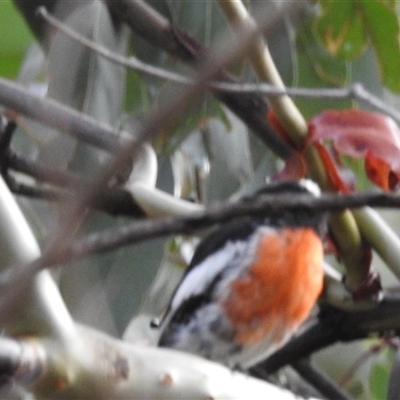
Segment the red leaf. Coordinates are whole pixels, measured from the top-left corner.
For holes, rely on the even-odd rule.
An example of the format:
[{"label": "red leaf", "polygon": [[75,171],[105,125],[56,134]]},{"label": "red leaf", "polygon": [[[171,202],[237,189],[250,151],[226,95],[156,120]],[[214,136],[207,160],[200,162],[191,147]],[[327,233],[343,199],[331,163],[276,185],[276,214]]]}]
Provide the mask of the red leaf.
[{"label": "red leaf", "polygon": [[356,158],[365,158],[366,173],[373,182],[386,190],[395,188],[400,177],[400,130],[390,117],[377,113],[371,113],[358,109],[348,110],[331,110],[323,112],[309,121],[310,141],[315,142],[326,140],[331,140],[336,151],[340,154]]},{"label": "red leaf", "polygon": [[375,184],[383,189],[388,191],[397,189],[399,182],[399,176],[391,170],[390,166],[385,162],[369,153],[368,152],[365,161],[365,167],[366,173],[369,179]]}]

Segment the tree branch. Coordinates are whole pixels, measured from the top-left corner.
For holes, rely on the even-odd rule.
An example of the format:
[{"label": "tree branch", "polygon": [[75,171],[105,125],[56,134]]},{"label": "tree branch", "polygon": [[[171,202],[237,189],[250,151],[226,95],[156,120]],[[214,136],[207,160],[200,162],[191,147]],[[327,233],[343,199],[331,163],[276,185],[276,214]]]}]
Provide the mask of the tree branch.
[{"label": "tree branch", "polygon": [[4,360],[1,372],[20,382],[26,377],[25,383],[36,398],[93,399],[136,399],[149,398],[153,400],[178,399],[204,399],[208,398],[236,400],[255,397],[294,399],[298,398],[293,393],[268,383],[231,370],[224,366],[193,355],[168,349],[157,348],[124,342],[85,326],[78,325],[76,335],[68,342],[68,346],[60,346],[58,342],[49,337],[18,341],[6,338],[0,338],[0,361]]},{"label": "tree branch", "polygon": [[60,103],[48,98],[43,98],[32,93],[22,86],[18,84],[0,77],[0,104],[16,112],[24,115],[44,124],[60,130],[82,141],[112,152],[120,148],[119,137],[120,132],[108,125],[100,122],[90,117]]},{"label": "tree branch", "polygon": [[44,371],[45,367],[44,352],[40,345],[32,340],[28,341],[19,340],[2,336],[0,339],[0,382],[3,383],[11,380],[14,382],[26,385],[33,383]]},{"label": "tree branch", "polygon": [[330,399],[341,400],[351,400],[352,398],[348,395],[337,385],[327,376],[320,371],[316,370],[308,359],[304,359],[296,362],[292,364],[292,366],[298,374],[315,388],[320,393],[327,397],[326,398]]},{"label": "tree branch", "polygon": [[149,239],[172,234],[189,234],[209,227],[217,223],[224,222],[230,219],[247,215],[272,215],[290,210],[300,209],[314,211],[336,211],[348,208],[356,208],[368,205],[385,208],[400,207],[400,196],[391,194],[371,192],[358,192],[360,193],[347,194],[323,193],[320,198],[311,197],[307,195],[300,195],[295,197],[286,195],[261,195],[256,198],[229,204],[219,204],[209,207],[204,211],[181,217],[169,217],[152,220],[139,221],[120,227],[107,229],[79,239],[64,249],[59,249],[58,258],[52,262],[63,263],[91,255],[113,250],[121,246],[135,244]]},{"label": "tree branch", "polygon": [[[25,158],[10,150],[8,156],[8,167],[20,172],[22,172],[38,180],[58,186],[62,188],[67,187],[68,191],[53,188],[45,186],[30,185],[19,183],[12,175],[7,175],[7,182],[12,192],[29,197],[42,198],[50,201],[67,202],[71,194],[71,190],[79,191],[93,183],[92,181],[67,171],[51,168],[37,161],[33,161]],[[99,190],[98,196],[92,199],[88,207],[114,215],[121,215],[137,217],[142,217],[146,215],[141,207],[135,200],[130,192],[120,187],[106,187]]]},{"label": "tree branch", "polygon": [[372,333],[384,335],[387,332],[393,332],[397,335],[400,331],[400,317],[399,313],[400,301],[400,296],[385,295],[380,302],[365,304],[360,303],[358,307],[356,302],[354,309],[343,309],[329,305],[322,304],[320,314],[319,320],[312,325],[303,333],[295,337],[285,346],[276,352],[264,361],[251,368],[253,374],[257,376],[267,373],[273,373],[285,365],[294,363],[301,359],[308,357],[312,354],[339,341],[346,342],[369,337]]}]

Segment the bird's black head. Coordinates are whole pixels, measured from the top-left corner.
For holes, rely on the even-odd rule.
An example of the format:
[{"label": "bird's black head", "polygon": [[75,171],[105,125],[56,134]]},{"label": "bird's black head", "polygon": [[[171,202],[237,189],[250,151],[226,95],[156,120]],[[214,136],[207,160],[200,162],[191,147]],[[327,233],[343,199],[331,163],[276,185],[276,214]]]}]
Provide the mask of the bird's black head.
[{"label": "bird's black head", "polygon": [[[302,207],[300,208],[284,210],[273,215],[269,215],[263,219],[262,223],[266,223],[270,225],[278,227],[291,226],[308,226],[313,228],[319,235],[324,236],[327,230],[327,212],[317,211],[314,210],[310,207]],[[268,183],[267,185],[256,192],[255,196],[266,195],[286,195],[292,197],[298,195],[309,195],[312,197],[319,197],[321,193],[320,189],[317,184],[310,180],[306,179],[303,179],[299,181],[285,181]]]},{"label": "bird's black head", "polygon": [[281,181],[269,182],[263,187],[256,192],[256,194],[307,194],[312,195],[317,198],[321,193],[319,186],[313,181],[308,179],[302,179],[298,181],[285,180],[287,181]]}]

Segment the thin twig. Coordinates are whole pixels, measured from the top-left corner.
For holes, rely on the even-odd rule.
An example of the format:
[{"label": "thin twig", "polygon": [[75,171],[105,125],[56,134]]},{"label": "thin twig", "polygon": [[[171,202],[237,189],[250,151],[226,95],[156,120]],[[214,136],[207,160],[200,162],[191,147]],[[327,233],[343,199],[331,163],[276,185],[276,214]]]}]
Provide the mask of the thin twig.
[{"label": "thin twig", "polygon": [[56,257],[51,254],[41,258],[28,269],[24,266],[6,271],[0,275],[0,289],[4,290],[15,280],[23,282],[28,270],[31,274],[44,268],[68,262],[99,253],[113,250],[122,246],[138,243],[149,239],[167,235],[182,233],[189,234],[227,220],[244,215],[263,215],[274,214],[292,209],[308,209],[314,211],[331,210],[340,210],[350,207],[361,207],[368,205],[383,207],[400,207],[400,197],[395,195],[379,193],[358,193],[346,195],[327,193],[323,194],[319,199],[305,195],[297,196],[277,195],[271,196],[263,195],[255,199],[229,204],[215,205],[202,212],[198,212],[186,217],[170,217],[140,221],[116,228],[111,228],[71,241],[60,242]]},{"label": "thin twig", "polygon": [[348,385],[351,380],[360,368],[367,363],[369,359],[376,355],[383,349],[386,344],[384,340],[380,340],[378,344],[374,344],[360,354],[360,355],[353,363],[341,376],[338,380],[338,384],[342,387],[348,387]]},{"label": "thin twig", "polygon": [[[331,99],[335,100],[352,99],[362,101],[376,109],[390,116],[400,124],[400,112],[387,104],[366,90],[361,83],[354,83],[346,87],[340,88],[290,88],[292,87],[279,88],[273,85],[264,83],[248,83],[220,82],[214,81],[208,85],[210,89],[222,91],[228,93],[257,94],[272,97],[287,95],[294,97],[313,99]],[[143,62],[133,56],[125,57],[111,51],[105,47],[94,42],[77,33],[64,24],[53,17],[46,11],[45,7],[39,7],[37,12],[50,24],[84,46],[93,50],[107,59],[125,67],[150,76],[180,84],[189,85],[193,85],[194,81],[192,78],[163,69]]]},{"label": "thin twig", "polygon": [[396,122],[400,124],[400,112],[366,90],[361,83],[356,82],[346,87],[340,88],[301,88],[287,87],[281,89],[269,84],[261,83],[252,84],[250,83],[241,83],[243,84],[233,83],[216,82],[212,84],[215,88],[229,92],[244,93],[253,93],[264,94],[270,96],[278,96],[287,94],[292,97],[306,98],[311,99],[330,99],[335,100],[352,99],[361,101],[386,114],[393,118]]},{"label": "thin twig", "polygon": [[14,170],[28,175],[38,180],[58,186],[63,187],[67,186],[71,187],[85,186],[91,181],[86,178],[84,178],[66,170],[52,168],[38,161],[31,160],[20,155],[11,149],[7,156],[8,160],[8,166]]},{"label": "thin twig", "polygon": [[8,186],[12,193],[26,197],[41,199],[49,201],[56,201],[61,202],[65,196],[63,196],[63,192],[59,190],[53,188],[47,187],[31,184],[21,183],[16,180],[12,175],[8,174],[5,176],[5,180]]},{"label": "thin twig", "polygon": [[112,152],[120,148],[120,132],[108,125],[100,122],[91,117],[53,100],[48,98],[44,98],[31,93],[29,90],[18,84],[0,77],[0,104],[10,109],[68,134],[82,141]]},{"label": "thin twig", "polygon": [[[43,5],[37,9],[37,14],[44,18],[47,22],[55,28],[61,31],[80,44],[92,50],[107,59],[115,63],[144,74],[179,84],[192,85],[196,82],[190,77],[175,73],[159,67],[145,63],[133,56],[125,57],[111,51],[107,48],[88,39],[82,35],[76,32],[49,14]],[[248,84],[229,82],[212,82],[208,84],[209,88],[234,93],[246,93],[267,94],[273,96],[280,96],[286,94],[292,94],[301,97],[323,97],[343,99],[344,95],[348,97],[348,93],[343,94],[343,90],[338,94],[335,90],[332,95],[319,91],[319,95],[315,95],[313,89],[281,89],[269,84]]]},{"label": "thin twig", "polygon": [[[138,177],[138,181],[130,177],[128,183],[124,185],[110,185],[100,189],[98,195],[86,206],[114,215],[120,215],[138,217],[152,217],[164,215],[184,215],[202,208],[201,205],[176,197],[171,194],[164,192],[143,181],[144,177],[143,168],[136,170],[134,165],[134,173]],[[67,202],[73,193],[91,185],[94,181],[68,171],[52,168],[38,161],[30,160],[10,150],[5,158],[7,167],[30,176],[44,183],[57,186],[56,190],[47,186],[20,184],[11,174],[7,174],[9,187],[14,193],[52,201]],[[69,190],[58,190],[65,187]]]},{"label": "thin twig", "polygon": [[76,32],[63,23],[59,21],[48,13],[45,7],[42,6],[37,9],[37,14],[44,18],[49,24],[61,31],[80,44],[92,50],[107,59],[115,63],[144,74],[181,84],[191,85],[194,84],[193,79],[145,63],[133,56],[125,57],[111,51],[105,47],[97,44],[81,35]]},{"label": "thin twig", "polygon": [[328,399],[343,400],[351,400],[351,396],[347,395],[336,383],[325,374],[320,371],[316,370],[308,359],[302,359],[292,364],[292,366],[300,376],[304,379]]},{"label": "thin twig", "polygon": [[304,332],[291,340],[283,347],[273,354],[267,359],[250,368],[250,374],[254,376],[262,376],[266,374],[271,374],[283,367],[306,357],[322,349],[331,345],[340,340],[340,330],[326,324],[320,321],[317,321]]},{"label": "thin twig", "polygon": [[[15,178],[11,174],[7,174],[7,183],[13,193],[29,197],[43,199],[48,201],[67,202],[71,197],[71,191],[77,191],[82,189],[93,183],[92,181],[68,171],[51,168],[37,161],[30,160],[20,156],[11,150],[7,157],[8,167],[16,171],[24,173],[43,182],[58,186],[57,188],[32,184],[21,183]],[[126,190],[120,187],[106,187],[101,190],[88,207],[113,215],[121,215],[135,217],[144,217],[146,214],[130,193]],[[59,189],[58,187],[64,188],[67,187],[68,191]]]},{"label": "thin twig", "polygon": [[319,199],[305,195],[294,196],[280,195],[263,195],[255,199],[236,203],[215,205],[201,212],[197,212],[185,217],[169,217],[150,220],[139,221],[116,228],[111,228],[87,236],[73,242],[68,246],[59,249],[58,262],[67,262],[91,255],[113,250],[122,246],[134,244],[150,239],[173,234],[189,234],[236,217],[247,215],[272,215],[290,210],[301,209],[307,209],[314,212],[321,211],[336,211],[348,208],[358,208],[368,205],[385,208],[392,207],[400,207],[400,196],[381,193],[360,192],[346,195],[331,193],[324,193]]}]

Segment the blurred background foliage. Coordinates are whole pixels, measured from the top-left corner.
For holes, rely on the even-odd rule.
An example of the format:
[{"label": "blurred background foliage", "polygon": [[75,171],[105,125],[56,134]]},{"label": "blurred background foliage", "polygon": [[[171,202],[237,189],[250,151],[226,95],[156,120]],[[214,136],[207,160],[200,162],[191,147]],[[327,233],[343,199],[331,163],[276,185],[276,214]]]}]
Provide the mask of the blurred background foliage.
[{"label": "blurred background foliage", "polygon": [[[60,101],[111,125],[133,132],[158,104],[168,101],[174,93],[174,85],[133,71],[128,71],[105,60],[60,33],[48,30],[43,20],[35,16],[35,9],[43,3],[57,17],[81,34],[121,55],[133,54],[145,62],[186,74],[188,69],[110,17],[105,4],[100,1],[49,0],[45,1],[3,0],[0,4],[0,76],[20,81],[31,89]],[[268,32],[267,39],[274,59],[287,86],[314,87],[340,87],[357,81],[392,106],[397,106],[400,89],[399,19],[395,1],[346,1],[311,2],[299,15],[289,17],[272,32]],[[169,130],[161,130],[153,143],[158,159],[157,187],[184,198],[205,203],[248,193],[263,184],[265,177],[277,171],[281,163],[248,128],[242,121],[208,94]],[[107,254],[81,261],[58,272],[59,284],[67,304],[76,319],[121,337],[130,320],[130,327],[124,337],[133,340],[147,335],[148,316],[161,312],[196,244],[196,239],[184,237],[156,240],[136,246],[129,246]],[[39,160],[51,166],[91,176],[108,160],[108,154],[27,119],[22,119],[13,145],[27,157]],[[369,344],[339,345],[318,354],[316,359],[333,377],[346,381],[346,388],[358,398],[382,398],[390,369],[390,350],[375,353],[353,372],[352,367],[360,355],[368,352]],[[205,45],[209,45],[227,29],[226,20],[214,1],[148,0],[149,5]],[[20,203],[41,239],[57,223],[58,207],[40,200],[20,198]],[[355,103],[351,101],[295,99],[306,119],[328,108],[347,108]],[[81,231],[90,232],[127,222],[126,218],[116,218],[91,211]],[[255,82],[254,74],[246,62],[240,61],[230,70],[243,81]],[[393,284],[394,278],[390,275],[384,275],[384,284]],[[142,317],[131,320],[139,311]]]},{"label": "blurred background foliage", "polygon": [[7,78],[15,79],[17,76],[29,45],[33,43],[34,38],[30,30],[21,16],[17,11],[11,0],[7,0],[0,2],[0,24],[2,33],[0,37],[0,75]]}]

